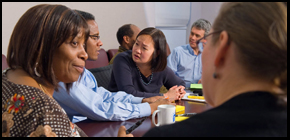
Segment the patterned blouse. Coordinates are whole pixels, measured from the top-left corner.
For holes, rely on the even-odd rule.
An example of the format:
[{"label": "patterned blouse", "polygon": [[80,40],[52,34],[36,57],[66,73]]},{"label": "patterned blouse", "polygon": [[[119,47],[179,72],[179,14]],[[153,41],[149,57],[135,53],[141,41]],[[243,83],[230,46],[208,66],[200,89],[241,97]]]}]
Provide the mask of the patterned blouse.
[{"label": "patterned blouse", "polygon": [[51,98],[47,95],[41,90],[37,88],[25,85],[17,84],[8,81],[6,73],[9,70],[4,70],[2,73],[2,137],[57,137],[55,136],[62,137],[87,136],[77,125],[71,123],[65,112],[55,100]]}]

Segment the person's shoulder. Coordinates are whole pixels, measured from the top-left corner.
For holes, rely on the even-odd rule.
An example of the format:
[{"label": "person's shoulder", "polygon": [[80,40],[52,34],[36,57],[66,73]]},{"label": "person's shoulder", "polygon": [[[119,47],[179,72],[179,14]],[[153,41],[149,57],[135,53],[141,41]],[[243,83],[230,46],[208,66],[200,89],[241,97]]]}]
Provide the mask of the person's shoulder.
[{"label": "person's shoulder", "polygon": [[88,77],[86,76],[93,76],[92,72],[89,70],[85,68],[84,67],[84,71],[82,76]]},{"label": "person's shoulder", "polygon": [[186,44],[184,45],[178,46],[173,49],[177,50],[182,49],[187,49],[189,45],[190,44]]},{"label": "person's shoulder", "polygon": [[[70,121],[66,113],[62,107],[60,106],[56,100],[51,98],[51,97],[44,95],[40,93],[40,96],[34,96],[36,97],[32,99],[36,100],[31,102],[34,104],[30,104],[30,108],[28,109],[32,110],[31,114],[28,114],[29,112],[28,110],[27,113],[29,116],[35,116],[34,119],[37,120],[42,120],[43,124],[38,126],[43,126],[43,125],[50,128],[51,129],[53,129],[53,133],[58,134],[55,136],[61,136],[59,137],[66,136],[71,136],[71,130]],[[56,129],[59,127],[54,124],[59,124],[57,123],[62,123],[63,128],[61,129]]]},{"label": "person's shoulder", "polygon": [[167,65],[163,71],[163,72],[167,74],[169,72],[173,70],[169,67]]},{"label": "person's shoulder", "polygon": [[114,65],[116,61],[118,64],[121,63],[129,63],[132,58],[131,57],[132,51],[130,50],[126,51],[120,53],[116,56],[114,60]]},{"label": "person's shoulder", "polygon": [[[45,109],[49,109],[51,110],[56,108],[60,109],[62,107],[58,106],[60,105],[56,102],[57,101],[47,95],[41,91],[37,91],[37,89],[35,93],[33,96],[34,101],[31,102],[34,102],[39,105],[39,106],[34,106],[37,108],[40,106],[43,106]],[[58,110],[60,111],[62,110]]]},{"label": "person's shoulder", "polygon": [[[50,97],[41,90],[35,87],[27,86],[22,86],[15,90],[17,91],[13,96],[13,100],[20,101],[23,103],[22,106],[23,109],[22,112],[28,111],[27,113],[30,111],[28,110],[32,110],[32,112],[40,114],[44,114],[47,112],[53,112],[62,111],[60,106],[59,105],[54,99]],[[21,91],[25,91],[26,92],[21,92]],[[55,111],[52,111],[53,110]]]},{"label": "person's shoulder", "polygon": [[151,129],[145,133],[142,137],[162,137],[163,135],[163,129],[162,129],[159,127],[155,127]]},{"label": "person's shoulder", "polygon": [[132,54],[132,50],[127,50],[129,51],[124,51],[117,54],[119,55],[116,55],[116,58],[123,57],[128,57]]},{"label": "person's shoulder", "polygon": [[178,46],[173,49],[173,52],[177,53],[181,53],[187,50],[188,50],[188,48],[189,44],[185,44],[185,45]]},{"label": "person's shoulder", "polygon": [[82,79],[78,81],[81,81],[87,79],[95,79],[93,72],[97,70],[98,68],[87,70],[89,69],[84,68],[84,72],[82,76],[81,77]]}]

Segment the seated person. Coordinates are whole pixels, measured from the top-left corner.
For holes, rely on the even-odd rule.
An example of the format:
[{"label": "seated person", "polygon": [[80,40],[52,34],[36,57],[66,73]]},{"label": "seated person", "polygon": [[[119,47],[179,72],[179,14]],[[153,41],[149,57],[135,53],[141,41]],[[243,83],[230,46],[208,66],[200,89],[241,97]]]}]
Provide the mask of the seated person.
[{"label": "seated person", "polygon": [[89,29],[87,23],[79,14],[65,6],[61,5],[54,5],[42,4],[29,8],[18,21],[13,30],[9,44],[7,56],[9,68],[2,72],[2,137],[53,137],[57,136],[61,137],[84,136],[88,136],[76,125],[71,123],[68,117],[62,108],[52,97],[54,91],[58,87],[57,83],[61,81],[69,88],[71,83],[77,81],[79,76],[82,74],[85,61],[88,57],[84,47],[85,41],[88,37],[89,33]]},{"label": "seated person", "polygon": [[190,84],[194,84],[201,83],[201,77],[202,73],[201,72],[202,68],[201,59],[202,54],[201,51],[196,43],[196,41],[200,39],[204,36],[208,34],[211,27],[211,26],[210,22],[204,19],[200,19],[193,23],[191,27],[191,31],[189,37],[189,44],[188,44],[174,48],[169,56],[168,55],[167,62],[167,66],[171,68],[178,77],[185,81],[186,85],[185,87],[188,88],[190,87]]},{"label": "seated person", "polygon": [[[86,119],[87,117],[92,120],[103,121],[123,121],[134,118],[138,118],[151,115],[157,108],[159,104],[168,104],[171,102],[168,100],[163,100],[159,97],[145,98],[135,97],[130,94],[123,92],[116,92],[112,93],[102,87],[98,87],[97,82],[93,74],[88,70],[84,67],[84,72],[77,82],[73,83],[71,88],[68,92],[65,85],[62,81],[59,85],[58,91],[54,92],[53,96],[58,103],[62,106],[67,113],[69,117],[74,123]],[[90,29],[90,34],[88,39],[86,43],[86,50],[90,52],[88,52],[88,59],[93,60],[98,59],[98,51],[103,44],[99,37],[99,29],[94,17],[92,14],[83,11],[75,10],[79,13],[85,18]],[[161,99],[157,101],[157,99]]]},{"label": "seated person", "polygon": [[122,26],[118,29],[118,30],[116,34],[118,42],[120,45],[118,51],[113,57],[110,61],[109,64],[113,64],[113,62],[116,56],[120,53],[128,50],[132,50],[132,48],[136,40],[136,37],[139,33],[141,31],[140,28],[133,24],[126,24]]},{"label": "seated person", "polygon": [[[113,67],[111,79],[108,89],[113,92],[118,91],[124,91],[137,97],[142,97],[165,96],[165,97],[175,95],[171,93],[178,93],[173,97],[169,98],[180,99],[184,96],[185,93],[184,88],[185,84],[183,80],[176,76],[170,68],[166,66],[167,60],[166,43],[166,39],[163,33],[159,30],[155,28],[144,28],[138,35],[135,43],[133,47],[132,51],[128,51],[120,53],[116,58]],[[163,95],[159,93],[160,89],[163,84],[169,91]]]},{"label": "seated person", "polygon": [[[135,25],[133,24],[126,24],[122,26],[118,29],[116,36],[117,36],[117,39],[120,45],[118,51],[113,57],[110,61],[109,64],[113,64],[113,62],[116,56],[120,53],[128,50],[132,50],[134,44],[136,40],[136,36],[138,35],[141,30]],[[168,91],[163,85],[160,89],[160,93],[166,93]],[[170,49],[168,45],[168,44],[166,45],[167,49],[167,55],[171,54],[170,53]]]},{"label": "seated person", "polygon": [[[183,121],[169,125],[165,125],[160,127],[155,127],[148,131],[144,136],[153,137],[253,137],[287,137],[287,7],[281,2],[267,2],[263,3],[257,2],[232,2],[223,4],[220,9],[219,13],[214,22],[210,33],[206,36],[207,42],[204,46],[202,59],[203,67],[202,71],[203,91],[206,102],[214,108],[195,115]],[[123,125],[119,130],[119,136],[132,136],[132,134],[126,135]]]}]

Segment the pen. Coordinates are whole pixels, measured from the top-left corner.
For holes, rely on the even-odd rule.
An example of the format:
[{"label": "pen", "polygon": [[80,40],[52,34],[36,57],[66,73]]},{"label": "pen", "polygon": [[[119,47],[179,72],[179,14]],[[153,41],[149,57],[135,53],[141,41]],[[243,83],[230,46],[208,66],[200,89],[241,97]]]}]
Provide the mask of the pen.
[{"label": "pen", "polygon": [[129,134],[130,133],[143,123],[143,121],[148,117],[143,118],[143,119],[138,121],[132,126],[128,129],[126,130],[126,134]]},{"label": "pen", "polygon": [[185,113],[187,114],[182,114],[176,115],[176,117],[183,116],[189,117],[197,114],[195,113]]}]

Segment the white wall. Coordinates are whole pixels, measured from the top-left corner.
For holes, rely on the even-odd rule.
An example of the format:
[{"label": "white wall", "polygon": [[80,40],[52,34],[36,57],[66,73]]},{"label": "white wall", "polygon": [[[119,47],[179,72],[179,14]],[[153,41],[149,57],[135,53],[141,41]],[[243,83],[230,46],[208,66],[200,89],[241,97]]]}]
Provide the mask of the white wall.
[{"label": "white wall", "polygon": [[[155,12],[154,16],[155,20],[155,26],[163,32],[167,40],[170,49],[171,51],[174,47],[182,45],[186,43],[186,33],[187,25],[189,21],[190,17],[190,2],[154,2],[155,8]],[[147,10],[149,9],[145,9],[145,11]]]},{"label": "white wall", "polygon": [[44,3],[51,4],[61,4],[66,6],[72,9],[76,9],[81,10],[92,13],[94,15],[99,26],[101,40],[103,43],[102,49],[103,48],[106,50],[113,48],[118,48],[119,45],[116,38],[116,33],[118,28],[124,24],[131,23],[137,25],[141,29],[147,27],[143,4],[142,2],[2,2],[2,54],[7,55],[7,49],[11,34],[15,25],[21,16],[30,8],[35,5]]},{"label": "white wall", "polygon": [[[100,33],[101,39],[103,43],[103,48],[106,50],[116,48],[118,48],[119,45],[116,38],[116,32],[118,28],[124,24],[131,23],[135,24],[141,29],[148,27],[155,27],[155,6],[154,2],[2,2],[2,54],[6,55],[7,51],[8,43],[13,29],[15,25],[18,20],[25,12],[27,10],[33,6],[39,4],[47,3],[50,4],[62,4],[72,9],[77,9],[89,12],[94,15],[99,26]],[[193,22],[200,18],[204,18],[208,20],[212,23],[217,15],[222,2],[190,2],[191,7],[190,10],[190,18],[187,26],[183,27],[178,27],[173,29],[163,28],[161,29],[164,33],[171,49],[184,44],[188,43],[188,39],[190,31],[191,26]],[[163,9],[167,9],[167,7]]]},{"label": "white wall", "polygon": [[187,25],[190,17],[190,2],[155,2],[155,19],[156,27],[183,27]]},{"label": "white wall", "polygon": [[146,20],[147,26],[150,27],[155,27],[156,23],[155,25],[155,6],[154,2],[143,2],[144,9]]},{"label": "white wall", "polygon": [[[217,15],[222,2],[185,2],[187,3],[165,2],[164,5],[162,1],[157,3],[153,2],[144,2],[144,7],[146,18],[147,24],[151,26],[151,27],[155,27],[161,30],[165,35],[168,43],[171,50],[176,47],[181,45],[188,44],[190,31],[191,31],[191,25],[197,20],[201,18],[202,18],[206,19],[212,23]],[[185,12],[189,12],[189,17],[188,21],[186,25],[182,25],[178,27],[174,26],[173,27],[171,23],[169,23],[163,26],[162,25],[160,26],[156,18],[157,17],[162,16],[162,14],[158,15],[156,15],[158,10],[160,14],[163,11],[168,11],[168,9],[172,10],[176,10],[172,12],[173,11],[167,12],[173,16],[170,16],[170,20],[177,20],[181,19],[177,16],[173,17],[175,12],[179,14]],[[190,11],[186,10],[189,6],[185,4],[190,4]],[[175,4],[175,3],[180,5],[178,6],[172,5],[172,3]],[[163,18],[167,18],[165,17],[160,17]],[[184,10],[182,11],[179,10]]]},{"label": "white wall", "polygon": [[189,43],[189,36],[191,29],[191,25],[197,20],[201,18],[203,18],[207,20],[213,24],[215,18],[218,14],[220,7],[222,3],[223,2],[191,2],[191,16],[190,21],[187,27],[186,43]]},{"label": "white wall", "polygon": [[186,44],[187,37],[186,36],[186,27],[172,27],[168,28],[156,27],[159,29],[163,32],[165,36],[170,49],[171,50],[173,50],[175,47],[180,46]]}]

